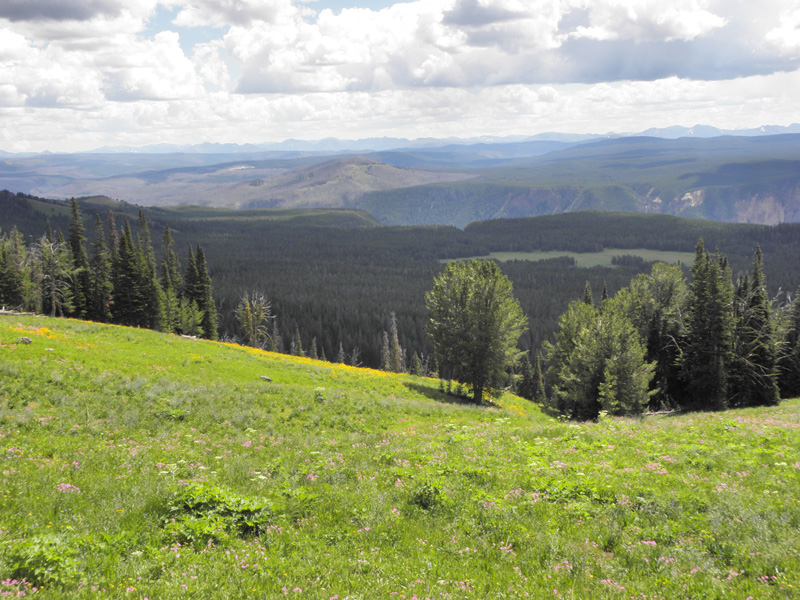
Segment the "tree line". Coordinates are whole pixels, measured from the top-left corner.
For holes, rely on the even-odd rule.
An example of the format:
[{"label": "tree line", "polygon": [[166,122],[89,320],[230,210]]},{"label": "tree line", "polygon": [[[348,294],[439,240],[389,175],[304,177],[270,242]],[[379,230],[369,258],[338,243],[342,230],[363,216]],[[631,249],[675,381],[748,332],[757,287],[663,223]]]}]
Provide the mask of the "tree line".
[{"label": "tree line", "polygon": [[105,224],[99,214],[95,215],[93,238],[89,250],[81,212],[74,197],[69,203],[71,216],[66,240],[60,228],[55,234],[48,221],[45,234],[28,244],[16,228],[7,233],[0,232],[0,305],[27,311],[152,329],[213,339],[217,339],[217,310],[212,294],[212,283],[202,246],[189,247],[187,265],[184,271],[177,256],[169,227],[164,229],[160,264],[156,259],[145,214],[140,210],[138,216],[138,229],[135,236],[128,220],[119,229],[114,213],[109,211]]},{"label": "tree line", "polygon": [[545,342],[542,355],[523,362],[517,384],[522,395],[545,404],[557,412],[577,419],[595,419],[602,413],[614,415],[639,415],[646,409],[677,408],[687,410],[716,410],[734,406],[776,405],[780,398],[800,394],[800,290],[792,301],[775,307],[767,292],[761,248],[757,246],[750,271],[734,279],[726,257],[718,251],[709,254],[701,238],[697,245],[689,284],[680,268],[656,263],[649,274],[640,274],[614,295],[595,304],[591,288],[587,283],[583,298],[572,302],[561,316],[553,342]]}]

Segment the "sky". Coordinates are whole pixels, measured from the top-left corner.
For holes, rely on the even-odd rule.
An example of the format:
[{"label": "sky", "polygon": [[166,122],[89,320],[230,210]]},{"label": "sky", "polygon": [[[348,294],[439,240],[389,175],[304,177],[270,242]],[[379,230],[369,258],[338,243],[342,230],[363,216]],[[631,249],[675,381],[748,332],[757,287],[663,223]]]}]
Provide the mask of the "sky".
[{"label": "sky", "polygon": [[583,133],[634,132],[656,127],[702,124],[731,129],[800,122],[800,0],[297,0],[0,0],[0,149],[9,152],[69,152],[124,145],[275,142],[287,139],[398,137],[406,138],[532,135],[547,132]]}]

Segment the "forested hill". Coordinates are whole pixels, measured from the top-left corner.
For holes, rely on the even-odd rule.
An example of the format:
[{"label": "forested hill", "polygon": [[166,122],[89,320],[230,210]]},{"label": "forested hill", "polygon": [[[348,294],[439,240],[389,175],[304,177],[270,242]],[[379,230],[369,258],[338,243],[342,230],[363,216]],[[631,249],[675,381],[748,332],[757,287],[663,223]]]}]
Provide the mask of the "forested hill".
[{"label": "forested hill", "polygon": [[[464,231],[453,227],[382,227],[366,213],[349,210],[286,211],[271,209],[241,211],[191,207],[146,209],[157,256],[164,227],[171,227],[177,253],[183,257],[189,244],[203,246],[219,312],[219,331],[222,336],[240,336],[233,312],[244,293],[262,292],[272,304],[284,350],[288,351],[295,335],[307,353],[315,339],[319,354],[331,359],[337,356],[340,347],[351,357],[357,348],[361,363],[379,367],[383,332],[389,329],[390,312],[396,312],[400,342],[409,356],[431,353],[423,330],[427,317],[423,299],[445,259],[479,256],[501,251],[517,253],[502,257],[501,270],[511,278],[515,293],[529,319],[530,328],[521,341],[522,348],[536,348],[555,331],[557,319],[570,301],[581,297],[587,280],[598,294],[605,284],[611,294],[625,285],[638,273],[650,271],[649,260],[677,261],[677,256],[659,253],[678,250],[684,264],[690,262],[699,236],[710,250],[718,247],[728,258],[735,273],[750,270],[755,245],[762,245],[769,294],[783,300],[800,285],[800,224],[765,226],[719,223],[660,215],[582,212],[523,219],[498,220],[470,224]],[[43,235],[48,217],[54,230],[68,231],[69,212],[67,204],[0,192],[0,212],[3,216],[1,235],[16,225],[28,239]],[[113,208],[119,225],[127,218],[135,225],[138,207],[101,198],[79,200],[89,234],[95,213],[104,217]],[[577,256],[580,264],[588,256],[596,266],[579,268],[566,252],[594,252]],[[620,266],[611,265],[611,255],[640,256],[623,260]],[[559,250],[547,255],[541,250]]]},{"label": "forested hill", "polygon": [[800,133],[749,138],[725,136],[704,139],[635,137],[566,143],[477,144],[436,148],[408,148],[385,152],[311,156],[298,153],[205,157],[176,154],[159,155],[159,160],[132,154],[7,157],[0,161],[0,187],[51,197],[105,195],[149,206],[171,206],[183,204],[244,208],[341,207],[363,209],[386,225],[436,224],[463,227],[473,221],[546,215],[585,210],[600,210],[665,214],[730,222],[770,224],[800,221]]}]

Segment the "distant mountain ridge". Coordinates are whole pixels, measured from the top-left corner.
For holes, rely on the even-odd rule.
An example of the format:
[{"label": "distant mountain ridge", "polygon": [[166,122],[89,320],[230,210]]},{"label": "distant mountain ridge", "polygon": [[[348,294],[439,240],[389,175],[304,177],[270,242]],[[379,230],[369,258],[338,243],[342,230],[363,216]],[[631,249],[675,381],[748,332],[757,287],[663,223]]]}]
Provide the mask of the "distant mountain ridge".
[{"label": "distant mountain ridge", "polygon": [[[660,137],[670,139],[685,137],[714,137],[727,135],[747,137],[788,133],[800,133],[800,122],[785,126],[764,126],[746,129],[725,129],[699,124],[692,127],[674,126],[663,128],[652,128],[639,132],[592,134],[550,132],[533,135],[459,137],[410,139],[406,138],[384,137],[353,139],[326,138],[318,140],[307,140],[289,139],[279,142],[249,143],[242,144],[232,143],[205,142],[191,145],[158,144],[139,147],[131,146],[106,146],[87,152],[91,154],[142,153],[165,154],[178,153],[201,154],[233,154],[269,151],[280,151],[332,153],[343,153],[391,150],[413,148],[431,148],[456,145],[491,144],[536,141],[547,141],[575,143],[598,139],[620,137]],[[14,154],[0,150],[0,156],[14,156]],[[33,153],[24,153],[27,157]]]},{"label": "distant mountain ridge", "polygon": [[[523,217],[587,210],[661,213],[723,221],[768,224],[800,221],[800,132],[765,135],[766,127],[742,136],[710,135],[721,130],[700,126],[686,130],[675,128],[659,131],[665,137],[643,136],[596,137],[591,139],[505,139],[501,142],[486,139],[470,144],[452,140],[445,144],[363,152],[279,150],[225,152],[239,146],[209,144],[197,146],[216,153],[48,154],[0,157],[0,189],[54,198],[103,195],[143,205],[164,206],[187,204],[236,208],[356,208],[365,210],[383,223],[398,225],[427,224],[464,226],[475,220]],[[390,147],[396,140],[383,138],[381,143]]]}]

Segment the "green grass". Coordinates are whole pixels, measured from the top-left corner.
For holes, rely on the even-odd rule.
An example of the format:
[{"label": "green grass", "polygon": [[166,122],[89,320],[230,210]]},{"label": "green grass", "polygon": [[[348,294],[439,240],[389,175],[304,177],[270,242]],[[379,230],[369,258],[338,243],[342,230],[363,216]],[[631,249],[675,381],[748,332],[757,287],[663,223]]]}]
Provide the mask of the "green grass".
[{"label": "green grass", "polygon": [[599,266],[606,267],[613,267],[612,260],[614,256],[628,255],[641,257],[645,262],[658,261],[673,264],[681,263],[686,264],[691,264],[696,256],[690,252],[666,251],[641,248],[629,249],[606,248],[598,252],[586,252],[582,253],[565,251],[500,252],[493,252],[487,255],[463,258],[457,260],[484,260],[488,259],[503,262],[518,260],[527,261],[538,261],[567,256],[575,259],[577,268],[590,268]]},{"label": "green grass", "polygon": [[353,368],[127,328],[33,317],[5,316],[0,317],[0,438],[3,454],[0,514],[0,593],[32,592],[28,584],[12,583],[24,576],[43,598],[389,598],[774,598],[795,598],[800,581],[800,400],[773,408],[575,424],[551,420],[529,403],[507,395],[482,408],[459,403],[439,392],[436,381]]}]

